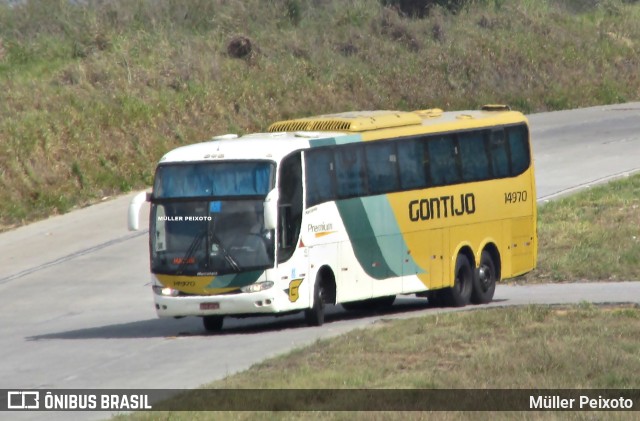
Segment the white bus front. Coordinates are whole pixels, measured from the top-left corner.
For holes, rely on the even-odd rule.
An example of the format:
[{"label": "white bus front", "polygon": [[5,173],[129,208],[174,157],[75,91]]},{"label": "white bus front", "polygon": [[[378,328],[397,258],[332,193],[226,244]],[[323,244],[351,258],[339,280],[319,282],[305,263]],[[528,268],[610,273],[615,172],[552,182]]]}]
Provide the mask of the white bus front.
[{"label": "white bus front", "polygon": [[218,331],[225,315],[245,315],[286,311],[290,301],[286,291],[281,288],[274,288],[275,231],[265,226],[264,200],[275,184],[275,164],[270,161],[219,161],[160,164],[157,170],[151,200],[150,223],[150,261],[156,310],[160,317],[204,316],[205,328]]}]

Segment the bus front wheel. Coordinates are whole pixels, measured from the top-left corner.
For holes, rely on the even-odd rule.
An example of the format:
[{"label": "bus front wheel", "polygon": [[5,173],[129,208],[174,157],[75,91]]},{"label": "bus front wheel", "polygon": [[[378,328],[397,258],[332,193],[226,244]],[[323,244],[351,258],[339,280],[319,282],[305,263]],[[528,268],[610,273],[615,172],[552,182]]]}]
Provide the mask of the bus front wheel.
[{"label": "bus front wheel", "polygon": [[449,305],[455,307],[462,307],[470,303],[471,296],[473,288],[474,274],[468,259],[464,254],[459,254],[456,260],[455,273],[454,271],[455,278],[453,286],[442,291]]},{"label": "bus front wheel", "polygon": [[224,316],[213,315],[209,316],[203,316],[203,324],[205,329],[210,332],[217,332],[221,331],[223,326]]},{"label": "bus front wheel", "polygon": [[324,283],[322,279],[318,279],[314,287],[313,306],[309,309],[305,310],[305,317],[306,323],[310,326],[319,326],[323,325],[325,318],[325,297],[327,292],[325,288]]}]

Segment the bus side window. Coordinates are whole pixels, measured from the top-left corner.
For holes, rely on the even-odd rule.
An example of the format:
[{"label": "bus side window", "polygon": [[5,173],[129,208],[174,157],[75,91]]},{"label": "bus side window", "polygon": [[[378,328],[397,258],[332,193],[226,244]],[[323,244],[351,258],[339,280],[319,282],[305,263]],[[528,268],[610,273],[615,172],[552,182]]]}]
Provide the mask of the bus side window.
[{"label": "bus side window", "polygon": [[476,131],[469,132],[461,133],[458,138],[460,150],[462,169],[462,173],[463,181],[468,182],[490,179],[490,173],[489,160],[483,139],[482,132]]},{"label": "bus side window", "polygon": [[427,162],[425,162],[425,153],[424,142],[417,139],[411,139],[399,142],[397,146],[398,152],[398,164],[400,176],[400,187],[404,190],[409,190],[423,188],[428,185],[426,176],[428,167]]},{"label": "bus side window", "polygon": [[367,144],[365,148],[367,173],[368,175],[369,193],[374,194],[381,194],[398,190],[399,183],[397,169],[397,155],[395,151],[395,144],[388,142],[384,143],[377,143]]},{"label": "bus side window", "polygon": [[512,176],[517,176],[526,170],[530,164],[530,155],[528,141],[528,132],[525,125],[521,125],[519,126],[511,127],[507,128],[507,132],[510,148],[510,155],[512,171]]},{"label": "bus side window", "polygon": [[509,163],[509,158],[507,150],[507,142],[505,141],[504,128],[494,129],[489,132],[489,142],[493,173],[494,178],[502,178],[510,176]]},{"label": "bus side window", "polygon": [[460,182],[460,177],[456,157],[456,148],[453,137],[450,134],[445,136],[437,136],[429,139],[428,144],[430,160],[430,169],[431,179],[435,185],[446,185]]},{"label": "bus side window", "polygon": [[332,149],[327,148],[322,149],[313,149],[305,153],[306,175],[306,195],[307,207],[313,206],[326,201],[332,200],[336,197],[334,179],[335,175]]},{"label": "bus side window", "polygon": [[340,198],[356,197],[366,194],[366,188],[364,168],[364,152],[361,145],[353,145],[335,149],[336,178],[337,182],[337,191]]}]

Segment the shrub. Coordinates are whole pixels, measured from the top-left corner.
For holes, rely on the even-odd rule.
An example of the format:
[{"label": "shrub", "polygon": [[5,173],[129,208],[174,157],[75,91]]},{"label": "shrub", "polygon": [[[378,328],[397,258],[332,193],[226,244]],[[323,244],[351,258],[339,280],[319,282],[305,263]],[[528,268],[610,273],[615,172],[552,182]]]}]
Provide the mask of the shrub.
[{"label": "shrub", "polygon": [[396,8],[401,12],[409,16],[422,18],[429,15],[429,13],[434,6],[439,6],[443,7],[451,12],[455,13],[474,0],[380,0],[384,6],[388,6]]}]

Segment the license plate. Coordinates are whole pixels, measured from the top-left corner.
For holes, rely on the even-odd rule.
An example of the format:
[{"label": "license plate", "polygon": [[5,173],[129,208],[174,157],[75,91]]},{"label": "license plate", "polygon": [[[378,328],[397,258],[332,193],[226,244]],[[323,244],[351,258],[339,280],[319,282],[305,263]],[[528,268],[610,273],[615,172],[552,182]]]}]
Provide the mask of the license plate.
[{"label": "license plate", "polygon": [[200,303],[200,310],[216,310],[220,308],[220,304],[217,302],[209,302],[207,303]]}]

